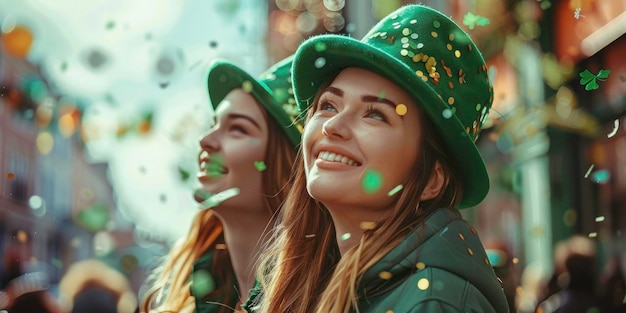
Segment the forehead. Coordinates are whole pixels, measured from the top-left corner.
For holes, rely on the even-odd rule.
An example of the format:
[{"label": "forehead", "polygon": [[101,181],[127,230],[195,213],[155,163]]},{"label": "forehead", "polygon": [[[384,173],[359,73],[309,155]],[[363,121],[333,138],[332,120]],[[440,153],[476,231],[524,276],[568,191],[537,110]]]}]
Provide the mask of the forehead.
[{"label": "forehead", "polygon": [[266,123],[265,119],[266,115],[265,111],[252,95],[243,91],[242,89],[235,89],[226,95],[226,97],[220,102],[216,108],[215,113],[218,118],[224,118],[231,114],[244,115],[256,121],[261,125]]}]

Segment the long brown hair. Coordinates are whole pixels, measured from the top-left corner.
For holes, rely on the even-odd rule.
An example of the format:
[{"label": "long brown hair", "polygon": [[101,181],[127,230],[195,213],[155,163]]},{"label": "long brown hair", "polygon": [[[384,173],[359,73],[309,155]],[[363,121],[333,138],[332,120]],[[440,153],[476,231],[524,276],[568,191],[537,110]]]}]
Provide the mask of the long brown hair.
[{"label": "long brown hair", "polygon": [[[223,225],[210,209],[200,211],[194,218],[188,235],[180,240],[171,250],[160,269],[153,274],[155,282],[142,301],[140,312],[195,312],[195,301],[190,292],[191,281],[190,276],[194,262],[209,250],[213,248],[214,252],[210,273],[220,284],[205,297],[212,298],[219,297],[225,305],[219,312],[229,312],[233,310],[226,305],[237,301],[232,296],[235,279],[230,258],[226,249],[215,249],[216,245],[224,243]],[[262,182],[265,206],[270,213],[274,214],[280,207],[287,194],[287,184],[296,155],[295,150],[277,122],[265,114],[268,127],[268,137],[265,161],[267,167],[262,176]]]},{"label": "long brown hair", "polygon": [[[298,165],[282,213],[282,224],[274,231],[275,239],[262,258],[257,274],[261,281],[265,293],[259,306],[260,312],[292,312],[296,313],[315,312],[320,313],[358,311],[357,302],[357,288],[360,278],[366,270],[377,262],[413,229],[422,223],[428,214],[440,207],[456,208],[462,196],[461,183],[447,157],[439,135],[431,121],[421,112],[420,117],[424,135],[420,143],[420,153],[411,171],[414,175],[408,175],[392,206],[392,215],[378,223],[375,228],[365,231],[359,243],[342,256],[339,253],[332,219],[326,208],[308,194],[301,150],[298,155]],[[432,172],[437,162],[441,164],[445,178],[445,183],[439,195],[431,200],[420,202],[418,197],[426,187]],[[308,119],[314,111],[319,97],[319,93],[308,112]],[[330,84],[332,78],[320,91]]]}]

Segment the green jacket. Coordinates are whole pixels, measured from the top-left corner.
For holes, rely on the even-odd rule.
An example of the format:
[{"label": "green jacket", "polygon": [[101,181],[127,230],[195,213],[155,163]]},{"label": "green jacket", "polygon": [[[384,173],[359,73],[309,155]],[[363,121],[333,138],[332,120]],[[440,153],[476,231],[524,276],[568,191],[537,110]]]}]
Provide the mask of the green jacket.
[{"label": "green jacket", "polygon": [[424,312],[466,312],[497,313],[508,312],[508,307],[504,292],[489,262],[485,251],[474,229],[463,220],[458,210],[438,209],[427,218],[424,224],[416,229],[387,255],[365,272],[358,288],[360,313],[377,312],[411,313]]},{"label": "green jacket", "polygon": [[[421,312],[436,313],[440,312],[461,313],[472,312],[489,313],[493,312],[500,313],[508,312],[508,304],[502,288],[489,262],[485,251],[474,229],[463,220],[458,210],[438,209],[427,218],[424,224],[418,228],[373,266],[365,272],[358,287],[360,313],[416,313]],[[260,285],[255,284],[244,307],[250,313],[254,312],[254,307],[260,300],[262,293]]]},{"label": "green jacket", "polygon": [[195,297],[196,305],[195,313],[217,313],[225,305],[233,309],[237,304],[239,297],[237,291],[238,289],[236,279],[234,281],[234,285],[232,289],[231,302],[233,303],[223,303],[222,297],[215,295],[216,296],[205,295],[223,283],[215,280],[210,274],[212,269],[213,255],[214,249],[209,250],[197,260],[194,264],[192,272],[192,281],[191,294]]}]

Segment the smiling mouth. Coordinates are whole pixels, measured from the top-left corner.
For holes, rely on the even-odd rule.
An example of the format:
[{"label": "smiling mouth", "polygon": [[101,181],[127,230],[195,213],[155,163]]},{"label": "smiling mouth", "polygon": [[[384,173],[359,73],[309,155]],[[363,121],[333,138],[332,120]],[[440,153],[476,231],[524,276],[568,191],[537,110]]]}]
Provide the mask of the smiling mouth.
[{"label": "smiling mouth", "polygon": [[326,151],[320,151],[320,152],[317,157],[319,159],[327,161],[332,162],[342,163],[351,166],[360,166],[361,164],[354,160],[344,155],[337,153]]},{"label": "smiling mouth", "polygon": [[206,162],[204,161],[199,164],[200,170],[200,171],[205,173],[208,176],[219,176],[224,175],[228,173],[228,169],[224,167],[220,164],[217,162],[211,162],[213,161]]}]

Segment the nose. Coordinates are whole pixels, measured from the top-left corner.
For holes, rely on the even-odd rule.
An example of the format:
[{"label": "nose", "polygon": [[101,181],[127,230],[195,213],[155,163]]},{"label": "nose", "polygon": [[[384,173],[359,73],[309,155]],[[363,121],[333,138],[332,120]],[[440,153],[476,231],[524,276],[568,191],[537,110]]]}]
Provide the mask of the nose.
[{"label": "nose", "polygon": [[211,130],[199,140],[199,142],[201,149],[205,151],[212,152],[219,150],[219,147],[218,132],[217,130]]},{"label": "nose", "polygon": [[327,120],[323,123],[322,128],[322,134],[330,138],[336,138],[345,140],[351,138],[351,130],[350,125],[348,122],[348,117],[340,112]]}]

